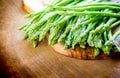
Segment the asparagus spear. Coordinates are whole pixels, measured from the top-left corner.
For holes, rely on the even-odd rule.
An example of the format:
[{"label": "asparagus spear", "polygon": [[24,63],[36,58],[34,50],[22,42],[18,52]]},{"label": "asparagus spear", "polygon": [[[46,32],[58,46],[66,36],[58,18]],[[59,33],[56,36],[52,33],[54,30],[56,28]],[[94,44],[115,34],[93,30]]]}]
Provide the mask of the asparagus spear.
[{"label": "asparagus spear", "polygon": [[87,26],[88,25],[83,25],[82,27],[76,30],[76,32],[73,32],[74,38],[72,44],[72,48],[74,49],[76,44],[80,43],[79,42],[78,38],[80,34],[84,32]]},{"label": "asparagus spear", "polygon": [[[94,43],[96,48],[102,48],[103,47],[103,43],[102,34],[99,34],[95,36],[97,36],[96,40],[95,38],[93,38],[97,41]],[[93,42],[94,42],[94,41],[93,40]]]},{"label": "asparagus spear", "polygon": [[94,2],[92,3],[88,3],[86,4],[80,3],[74,6],[70,6],[69,8],[77,8],[81,7],[94,6],[113,6],[120,7],[120,3],[116,3],[106,2]]},{"label": "asparagus spear", "polygon": [[[61,31],[60,28],[62,29],[64,27],[65,23],[68,19],[72,17],[73,16],[66,16],[66,17],[62,19],[62,20],[57,23],[57,27],[56,25],[55,28],[52,33],[51,33],[49,37],[50,39],[49,40],[49,44],[52,44],[50,43],[55,41],[56,40],[52,39],[57,35],[58,37],[57,33],[58,35]],[[78,3],[79,0],[75,0],[74,2],[68,5],[68,6],[73,5],[77,3]],[[57,30],[59,32],[56,33]],[[51,40],[55,40],[53,41]],[[56,39],[57,39],[57,38],[56,37]]]},{"label": "asparagus spear", "polygon": [[106,41],[105,45],[112,45],[115,39],[120,35],[120,31],[118,30],[113,36],[112,38],[107,41]]},{"label": "asparagus spear", "polygon": [[63,33],[58,40],[59,43],[64,43],[65,40],[68,33],[69,33],[72,26],[72,23],[73,19],[72,19],[68,21],[66,25],[67,25],[64,32]]},{"label": "asparagus spear", "polygon": [[[57,34],[61,32],[61,28],[62,30],[65,25],[66,21],[70,18],[72,17],[70,16],[66,16],[66,17],[62,19],[62,20],[58,22],[54,29],[53,31],[52,29],[52,32],[49,36],[49,40],[51,41]],[[51,44],[50,42],[49,44]]]},{"label": "asparagus spear", "polygon": [[[45,9],[40,11],[40,12],[28,14],[24,16],[24,18],[28,18],[33,17],[37,15],[40,15],[47,10],[51,10],[49,9],[51,8],[47,7]],[[60,5],[61,0],[54,0],[49,4],[56,5],[59,3]]]},{"label": "asparagus spear", "polygon": [[[37,23],[29,27],[28,29],[25,31],[28,32],[35,29],[37,29],[38,27],[41,27],[42,24],[45,23],[47,20],[50,19],[51,17],[54,17],[56,14],[51,12],[46,14],[46,12],[41,15],[42,18]],[[58,5],[67,5],[70,2],[70,0],[68,1],[66,0],[60,3]],[[46,14],[46,15],[45,15]]]},{"label": "asparagus spear", "polygon": [[[98,16],[93,16],[92,18],[91,15],[88,20],[83,21],[74,27],[73,27],[71,31],[75,31],[76,29],[79,29],[81,27],[81,25],[86,25],[89,24],[90,22],[94,22],[95,20],[99,20],[101,17],[98,17]],[[90,18],[91,17],[91,18]]]},{"label": "asparagus spear", "polygon": [[98,6],[81,6],[81,8],[79,7],[74,7],[76,8],[72,7],[71,8],[66,6],[67,7],[63,6],[60,6],[48,5],[50,8],[56,11],[59,10],[57,11],[62,11],[67,10],[72,11],[81,12],[85,10],[92,11],[99,11],[99,10],[103,9],[107,8],[105,9],[117,10],[117,13],[120,9],[120,5],[119,7],[117,6],[111,6],[107,5],[106,7],[106,5],[100,6],[96,5]]},{"label": "asparagus spear", "polygon": [[[89,31],[93,29],[94,29],[95,25],[99,22],[97,21],[93,23],[91,23],[89,24],[86,30],[77,37],[75,42],[74,46],[79,42],[80,44],[81,40],[82,39],[84,38],[84,36],[88,35]],[[85,40],[86,40],[86,39],[85,38]]]},{"label": "asparagus spear", "polygon": [[66,12],[68,11],[55,11],[53,12],[61,15],[75,16],[89,15],[98,15],[103,17],[104,16],[115,17],[119,18],[117,17],[120,17],[120,14],[118,13],[114,13],[104,12],[90,11],[81,12],[71,11]]},{"label": "asparagus spear", "polygon": [[64,49],[67,49],[71,47],[73,37],[72,39],[72,32],[70,32],[69,35],[68,34],[66,41],[65,39]]},{"label": "asparagus spear", "polygon": [[35,20],[39,19],[39,15],[36,15],[36,16],[32,18],[29,22],[25,23],[23,26],[19,27],[19,30],[24,30],[25,31]]},{"label": "asparagus spear", "polygon": [[100,53],[100,52],[99,48],[95,48],[94,51],[94,55],[95,57],[99,55]]},{"label": "asparagus spear", "polygon": [[104,31],[109,29],[111,27],[112,23],[113,23],[118,19],[116,18],[110,18],[106,24],[102,27],[103,28],[98,31],[100,33],[104,32]]},{"label": "asparagus spear", "polygon": [[38,44],[38,41],[37,40],[33,40],[33,47],[36,48]]},{"label": "asparagus spear", "polygon": [[[104,44],[107,40],[108,42],[108,38],[109,39],[112,37],[111,30],[107,31],[106,31],[103,33],[104,37]],[[102,50],[104,53],[105,54],[109,55],[112,48],[112,46],[107,46],[103,45]],[[108,34],[110,35],[107,35]]]},{"label": "asparagus spear", "polygon": [[116,52],[120,52],[120,47],[116,45],[113,45],[113,50]]},{"label": "asparagus spear", "polygon": [[64,32],[58,40],[58,42],[63,43],[68,33],[69,33],[71,29],[75,24],[78,18],[79,17],[73,17],[73,19],[72,17],[70,21],[69,21],[67,26],[66,27],[66,28]]}]

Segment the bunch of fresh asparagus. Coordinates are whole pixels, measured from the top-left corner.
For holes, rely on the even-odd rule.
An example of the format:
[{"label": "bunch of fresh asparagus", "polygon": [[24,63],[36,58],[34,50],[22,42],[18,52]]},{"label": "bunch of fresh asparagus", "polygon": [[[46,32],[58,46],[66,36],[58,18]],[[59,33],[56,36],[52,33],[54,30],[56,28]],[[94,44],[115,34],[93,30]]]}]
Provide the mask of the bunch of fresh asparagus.
[{"label": "bunch of fresh asparagus", "polygon": [[42,41],[46,36],[47,35],[49,36],[48,40],[48,44],[51,45],[58,43],[64,44],[64,49],[73,48],[73,50],[76,46],[80,46],[82,48],[86,48],[86,46],[94,47],[94,52],[95,56],[99,55],[100,51],[104,52],[104,54],[110,54],[110,51],[120,52],[120,47],[114,44],[114,40],[120,35],[120,31],[119,29],[116,33],[112,34],[113,28],[114,28],[119,25],[120,25],[120,4],[118,3],[113,3],[109,1],[111,0],[55,0],[43,10],[37,13],[29,14],[25,16],[25,18],[29,18],[32,17],[32,19],[24,25],[18,29],[26,31],[25,32],[25,34],[24,38],[27,39],[27,38],[33,41],[33,46],[36,47],[40,41]]}]

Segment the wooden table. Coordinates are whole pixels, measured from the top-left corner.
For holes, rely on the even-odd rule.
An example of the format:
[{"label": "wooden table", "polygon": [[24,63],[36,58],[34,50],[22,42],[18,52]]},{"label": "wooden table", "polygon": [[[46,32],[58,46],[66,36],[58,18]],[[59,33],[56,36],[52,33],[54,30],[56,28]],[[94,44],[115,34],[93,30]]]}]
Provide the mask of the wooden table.
[{"label": "wooden table", "polygon": [[[37,48],[33,48],[32,45],[32,43],[28,40],[23,40],[23,36],[24,32],[20,31],[18,31],[18,27],[19,27],[24,24],[27,20],[22,17],[27,13],[23,11],[22,6],[22,1],[20,0],[0,0],[0,75],[1,76],[0,78],[3,76],[9,78],[7,77],[18,78],[119,78],[120,76],[120,59],[99,60],[81,60],[75,59],[68,57],[62,55],[55,52],[54,51],[49,45],[48,47],[46,40],[45,40],[42,42],[40,44]],[[43,4],[47,1],[43,0]]]}]

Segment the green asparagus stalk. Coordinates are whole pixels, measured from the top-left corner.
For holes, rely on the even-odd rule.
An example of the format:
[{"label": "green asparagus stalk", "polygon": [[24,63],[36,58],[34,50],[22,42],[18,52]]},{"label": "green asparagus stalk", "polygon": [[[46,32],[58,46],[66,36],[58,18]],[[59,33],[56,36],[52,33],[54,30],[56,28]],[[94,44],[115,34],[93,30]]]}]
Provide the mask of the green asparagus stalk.
[{"label": "green asparagus stalk", "polygon": [[94,39],[96,42],[94,42],[96,48],[102,48],[103,46],[102,34],[97,34],[99,35],[95,35],[97,36],[95,40],[95,36]]},{"label": "green asparagus stalk", "polygon": [[61,15],[65,15],[66,17],[66,15],[71,16],[76,16],[89,15],[98,15],[104,17],[104,16],[113,17],[118,17],[116,18],[120,17],[120,14],[118,13],[114,13],[104,12],[90,11],[81,12],[71,11],[66,12],[68,11],[55,11],[53,12]]},{"label": "green asparagus stalk", "polygon": [[76,44],[80,43],[79,40],[79,35],[85,31],[87,26],[88,25],[83,25],[81,28],[77,29],[75,33],[74,34],[74,38],[72,44],[72,48],[74,49]]},{"label": "green asparagus stalk", "polygon": [[86,25],[90,23],[96,21],[94,20],[98,20],[102,17],[95,16],[90,18],[89,19],[84,21],[80,23],[74,27],[73,27],[71,31],[75,31],[75,30],[80,28],[82,24],[83,25]]},{"label": "green asparagus stalk", "polygon": [[52,30],[51,34],[49,36],[49,44],[52,44],[50,43],[53,38],[59,33],[61,32],[61,28],[62,30],[65,25],[66,21],[70,18],[71,18],[71,16],[67,16],[64,18],[60,21],[59,20],[59,24],[58,22],[56,26],[55,26],[54,30]]},{"label": "green asparagus stalk", "polygon": [[35,40],[33,42],[33,47],[36,48],[38,44],[38,42],[39,41]]},{"label": "green asparagus stalk", "polygon": [[113,37],[106,42],[105,45],[112,45],[115,39],[120,35],[120,31],[118,30],[113,36]]},{"label": "green asparagus stalk", "polygon": [[69,8],[77,8],[81,7],[94,6],[113,6],[120,7],[120,3],[116,3],[106,2],[92,2],[94,3],[90,3],[84,4],[80,3],[74,6],[70,6]]},{"label": "green asparagus stalk", "polygon": [[71,8],[69,7],[60,6],[48,5],[49,7],[55,11],[58,11],[56,10],[61,11],[67,10],[72,11],[81,12],[85,10],[90,11],[98,11],[102,9],[106,9],[104,8],[108,9],[115,10],[119,11],[120,9],[120,7],[114,6],[107,6],[109,5],[105,6],[107,5],[101,6],[81,6],[81,8],[79,7],[72,8],[71,6]]},{"label": "green asparagus stalk", "polygon": [[[81,38],[82,40],[84,37],[84,36],[88,35],[89,31],[93,29],[94,29],[94,28],[98,22],[97,21],[93,23],[91,23],[89,24],[86,30],[77,37],[74,45],[75,47],[76,44],[81,42]],[[86,39],[85,38],[85,40],[86,40]]]},{"label": "green asparagus stalk", "polygon": [[72,32],[70,32],[69,35],[68,34],[66,41],[65,39],[64,49],[67,49],[71,47],[73,37],[72,39]]},{"label": "green asparagus stalk", "polygon": [[[108,41],[112,36],[111,31],[111,30],[107,31],[106,31],[103,33],[104,37],[104,42]],[[102,50],[104,53],[105,54],[109,55],[112,48],[112,46],[107,46],[103,45]],[[107,35],[108,34],[110,35]]]},{"label": "green asparagus stalk", "polygon": [[59,43],[64,43],[66,38],[66,37],[70,31],[73,24],[72,25],[73,19],[72,19],[67,22],[69,23],[65,25],[67,25],[65,30],[63,34],[62,34],[58,40]]},{"label": "green asparagus stalk", "polygon": [[94,56],[98,56],[100,53],[100,52],[99,48],[95,48],[94,51]]}]

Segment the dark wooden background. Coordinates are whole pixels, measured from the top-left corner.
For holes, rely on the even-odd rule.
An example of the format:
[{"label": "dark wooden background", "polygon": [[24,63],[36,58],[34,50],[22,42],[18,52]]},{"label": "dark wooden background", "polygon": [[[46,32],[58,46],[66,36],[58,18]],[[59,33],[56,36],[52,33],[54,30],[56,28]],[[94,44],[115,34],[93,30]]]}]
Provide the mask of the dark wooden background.
[{"label": "dark wooden background", "polygon": [[[44,78],[120,78],[120,59],[116,59],[100,60],[80,60],[67,57],[57,53],[49,46],[47,44],[46,40],[45,40],[42,42],[40,44],[37,48],[33,48],[32,45],[32,43],[27,40],[23,40],[23,38],[22,38],[24,33],[22,31],[18,31],[18,27],[19,27],[27,21],[27,20],[22,17],[27,13],[22,9],[22,1],[20,0],[0,0],[0,78]],[[41,1],[44,5],[47,0],[42,0]]]}]

